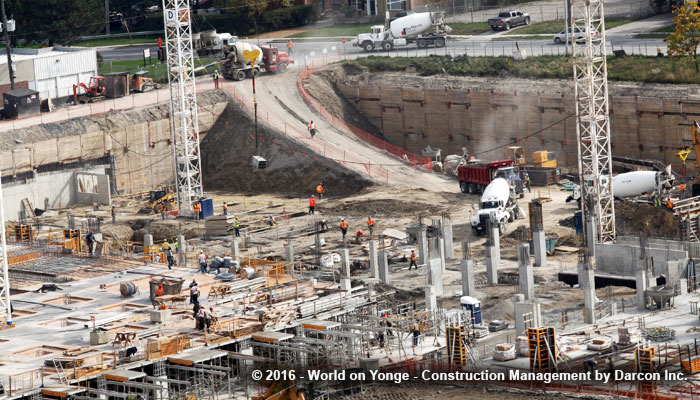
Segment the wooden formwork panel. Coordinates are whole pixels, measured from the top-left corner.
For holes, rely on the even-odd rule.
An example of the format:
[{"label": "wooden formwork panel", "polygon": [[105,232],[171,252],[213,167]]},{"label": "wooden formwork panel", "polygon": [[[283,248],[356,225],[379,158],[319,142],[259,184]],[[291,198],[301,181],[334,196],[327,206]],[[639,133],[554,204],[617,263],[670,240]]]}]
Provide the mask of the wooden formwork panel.
[{"label": "wooden formwork panel", "polygon": [[401,97],[404,102],[409,101],[424,101],[425,97],[424,88],[402,88],[401,91]]},{"label": "wooden formwork panel", "polygon": [[401,92],[401,88],[389,87],[381,87],[380,90],[380,104],[383,106],[402,106]]},{"label": "wooden formwork panel", "polygon": [[52,140],[47,140],[36,143],[33,146],[35,168],[44,165],[53,164],[58,162],[58,152],[57,143],[58,143],[56,139],[50,139]]},{"label": "wooden formwork panel", "polygon": [[666,113],[681,113],[682,111],[686,111],[684,105],[682,102],[680,104],[677,100],[671,99],[664,99],[663,102],[663,112]]},{"label": "wooden formwork panel", "polygon": [[81,157],[84,159],[97,158],[101,157],[105,154],[104,145],[104,136],[103,132],[99,131],[95,131],[82,136],[82,150]]},{"label": "wooden formwork panel", "polygon": [[643,97],[637,97],[637,111],[655,113],[659,113],[663,112],[663,98]]},{"label": "wooden formwork panel", "polygon": [[11,176],[13,173],[13,156],[11,151],[7,151],[0,154],[0,168],[3,176]]},{"label": "wooden formwork panel", "polygon": [[404,103],[404,111],[402,115],[403,121],[404,126],[403,127],[404,131],[408,133],[421,133],[426,132],[425,115],[425,111],[424,107],[417,103]]},{"label": "wooden formwork panel", "polygon": [[31,149],[27,148],[18,148],[13,150],[14,156],[14,165],[15,173],[19,173],[28,171],[32,169],[32,153]]},{"label": "wooden formwork panel", "polygon": [[359,90],[357,86],[344,84],[338,84],[336,87],[347,100],[353,103],[355,102],[355,101],[359,96]]},{"label": "wooden formwork panel", "polygon": [[626,96],[611,96],[609,104],[613,114],[632,115],[636,115],[637,108],[637,104],[636,97]]},{"label": "wooden formwork panel", "polygon": [[80,159],[82,146],[81,141],[81,136],[70,136],[68,137],[63,137],[58,139],[58,156],[59,162],[67,162],[76,161]]},{"label": "wooden formwork panel", "polygon": [[471,110],[472,122],[472,134],[475,140],[478,140],[483,137],[490,137],[494,131],[494,110],[491,104],[491,94],[488,92],[472,92],[471,96],[472,100]]},{"label": "wooden formwork panel", "polygon": [[389,136],[394,137],[403,135],[402,124],[403,113],[397,109],[393,108],[386,108],[382,113],[382,123],[381,128],[382,132],[385,136]]},{"label": "wooden formwork panel", "polygon": [[[425,102],[426,130],[430,131],[431,135],[437,135],[441,137],[447,138],[448,126],[449,109],[446,101],[446,91],[443,89],[425,89]],[[444,151],[448,150],[443,148]]]},{"label": "wooden formwork panel", "polygon": [[359,90],[359,100],[357,104],[357,107],[361,113],[372,120],[376,126],[381,126],[381,109],[379,106],[379,99],[380,99],[378,87],[361,87]]}]

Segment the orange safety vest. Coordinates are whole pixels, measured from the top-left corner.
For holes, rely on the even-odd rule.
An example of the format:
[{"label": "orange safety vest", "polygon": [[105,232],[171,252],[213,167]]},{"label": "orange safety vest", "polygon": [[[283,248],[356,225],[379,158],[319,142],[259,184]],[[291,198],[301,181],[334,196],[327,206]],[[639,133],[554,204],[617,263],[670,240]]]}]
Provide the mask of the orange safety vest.
[{"label": "orange safety vest", "polygon": [[340,226],[341,229],[347,229],[348,227],[348,223],[345,221],[341,221]]},{"label": "orange safety vest", "polygon": [[320,185],[319,184],[316,188],[316,190],[318,194],[322,194],[323,192],[323,187]]},{"label": "orange safety vest", "polygon": [[195,212],[199,212],[199,204],[197,203],[195,203],[193,207]]},{"label": "orange safety vest", "polygon": [[673,202],[670,200],[669,199],[666,203],[667,208],[672,209],[673,207]]},{"label": "orange safety vest", "polygon": [[412,261],[416,261],[416,256],[414,252],[413,253],[412,251],[410,260]]},{"label": "orange safety vest", "polygon": [[227,203],[224,203],[223,206],[223,210],[228,210],[228,206]]},{"label": "orange safety vest", "polygon": [[289,50],[290,49],[293,47],[293,44],[291,40],[287,42],[286,46]]},{"label": "orange safety vest", "polygon": [[686,187],[685,184],[681,184],[680,186],[680,190],[683,191],[685,191]]},{"label": "orange safety vest", "polygon": [[370,219],[368,219],[367,224],[370,228],[371,227],[374,225],[374,220]]},{"label": "orange safety vest", "polygon": [[165,295],[164,294],[164,290],[160,288],[159,288],[156,293],[156,295],[157,297]]},{"label": "orange safety vest", "polygon": [[310,198],[309,201],[309,206],[311,207],[315,207],[316,203],[316,200],[314,198]]},{"label": "orange safety vest", "polygon": [[364,234],[362,230],[358,230],[356,234],[357,238],[358,237],[364,236]]},{"label": "orange safety vest", "polygon": [[315,130],[316,128],[314,123],[310,123],[309,126],[309,130]]}]

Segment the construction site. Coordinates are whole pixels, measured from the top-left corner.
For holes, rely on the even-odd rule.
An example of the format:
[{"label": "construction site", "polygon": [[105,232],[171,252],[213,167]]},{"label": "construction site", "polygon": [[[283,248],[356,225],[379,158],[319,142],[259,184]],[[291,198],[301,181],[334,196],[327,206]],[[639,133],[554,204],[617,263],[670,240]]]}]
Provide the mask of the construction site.
[{"label": "construction site", "polygon": [[[700,264],[700,181],[700,110],[696,88],[607,82],[602,1],[573,1],[572,19],[601,33],[603,46],[589,39],[571,44],[575,74],[570,81],[421,76],[413,72],[373,72],[323,52],[308,62],[268,66],[278,48],[247,46],[223,71],[227,79],[195,77],[189,1],[163,1],[169,85],[133,95],[131,102],[107,100],[17,119],[9,126],[0,124],[0,212],[2,272],[0,276],[0,400],[374,399],[619,398],[672,400],[700,398]],[[271,73],[256,78],[256,61]]]}]

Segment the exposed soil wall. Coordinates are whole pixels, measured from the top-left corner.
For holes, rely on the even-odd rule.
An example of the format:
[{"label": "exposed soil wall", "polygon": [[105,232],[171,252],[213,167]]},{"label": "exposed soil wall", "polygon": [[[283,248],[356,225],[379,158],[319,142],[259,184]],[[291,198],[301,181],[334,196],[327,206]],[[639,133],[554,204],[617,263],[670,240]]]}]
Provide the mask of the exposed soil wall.
[{"label": "exposed soil wall", "polygon": [[[567,80],[537,80],[437,76],[423,77],[411,72],[399,73],[369,73],[358,66],[336,65],[315,73],[306,88],[332,112],[354,123],[364,120],[365,129],[396,145],[415,153],[428,146],[441,148],[444,154],[461,154],[463,147],[485,161],[506,158],[505,147],[514,141],[525,148],[528,162],[533,151],[545,150],[554,152],[559,166],[574,166],[577,157],[575,111],[572,82]],[[690,143],[690,122],[700,118],[700,87],[696,85],[665,85],[622,82],[609,84],[611,116],[612,150],[614,155],[646,159],[654,159],[673,164],[675,170],[681,167],[675,152]],[[688,168],[697,169],[693,160],[688,162]],[[333,101],[333,94],[342,99]]]},{"label": "exposed soil wall", "polygon": [[[254,137],[254,120],[234,101],[230,101],[219,118],[201,144],[202,164],[204,185],[207,190],[217,189],[241,193],[272,193],[293,196],[307,196],[315,192],[315,188],[321,181],[343,182],[339,185],[334,185],[333,191],[325,195],[338,196],[356,194],[373,184],[358,174],[334,162],[316,155],[307,148],[270,128],[259,120],[258,125],[259,149],[256,153]],[[255,154],[267,159],[268,165],[267,169],[256,169],[250,161]]]}]

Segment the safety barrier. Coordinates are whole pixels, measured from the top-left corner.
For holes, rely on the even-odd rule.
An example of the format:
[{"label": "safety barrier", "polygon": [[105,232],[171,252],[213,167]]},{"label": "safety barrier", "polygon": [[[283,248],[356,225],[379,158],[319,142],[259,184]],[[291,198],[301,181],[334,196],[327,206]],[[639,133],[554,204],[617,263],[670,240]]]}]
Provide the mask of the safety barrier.
[{"label": "safety barrier", "polygon": [[400,159],[409,163],[414,167],[420,166],[430,170],[430,163],[431,159],[418,156],[386,141],[376,137],[346,121],[340,119],[330,113],[315,99],[308,92],[303,86],[303,82],[311,76],[313,72],[313,68],[307,67],[299,73],[298,84],[297,82],[299,93],[307,105],[323,116],[323,118],[337,125],[344,125],[356,136],[366,142]]}]

